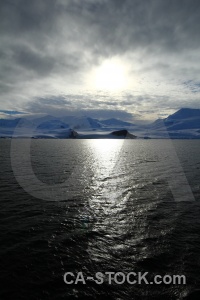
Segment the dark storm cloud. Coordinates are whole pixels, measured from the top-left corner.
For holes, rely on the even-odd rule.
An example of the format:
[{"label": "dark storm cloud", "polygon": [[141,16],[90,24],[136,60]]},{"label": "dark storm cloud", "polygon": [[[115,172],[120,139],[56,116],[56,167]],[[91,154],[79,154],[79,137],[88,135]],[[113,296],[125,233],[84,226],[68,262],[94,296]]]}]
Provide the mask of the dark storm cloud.
[{"label": "dark storm cloud", "polygon": [[[77,85],[77,89],[84,81],[83,76],[94,65],[100,63],[103,59],[117,55],[125,56],[132,62],[134,55],[139,66],[137,72],[147,74],[154,71],[166,78],[170,76],[183,82],[183,76],[186,76],[185,80],[192,80],[198,83],[199,69],[196,64],[199,58],[200,38],[199,30],[200,10],[200,1],[196,0],[149,0],[81,0],[36,0],[32,1],[20,0],[1,0],[0,7],[0,79],[1,105],[5,101],[16,101],[20,103],[20,99],[31,100],[48,93],[53,94],[52,90],[58,91],[62,89],[67,95],[70,85]],[[128,99],[122,99],[122,106],[130,106],[132,102]],[[112,106],[117,104],[113,101],[104,101],[103,105]],[[88,102],[88,106],[95,105],[95,101]],[[83,109],[82,103],[73,104],[76,109],[78,104]],[[145,97],[145,93],[140,97]]]},{"label": "dark storm cloud", "polygon": [[6,29],[8,33],[15,34],[17,31],[20,35],[28,32],[32,32],[40,30],[43,30],[43,32],[51,30],[52,26],[51,25],[54,20],[53,19],[55,15],[55,0],[48,0],[48,2],[43,0],[42,1],[38,0],[33,1],[19,0],[1,0],[1,19],[2,31]]},{"label": "dark storm cloud", "polygon": [[29,47],[22,47],[20,48],[19,47],[12,49],[13,51],[13,58],[14,62],[20,65],[24,68],[29,69],[36,72],[38,75],[42,75],[49,74],[53,68],[55,63],[52,57],[48,57],[47,55],[43,55],[33,51],[34,50],[27,48]]}]

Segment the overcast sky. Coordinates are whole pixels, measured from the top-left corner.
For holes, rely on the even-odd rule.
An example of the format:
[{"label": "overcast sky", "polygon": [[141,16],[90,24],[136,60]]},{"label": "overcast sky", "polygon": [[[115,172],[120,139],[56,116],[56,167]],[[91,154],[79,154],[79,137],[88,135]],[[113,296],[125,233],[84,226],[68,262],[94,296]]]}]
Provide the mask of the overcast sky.
[{"label": "overcast sky", "polygon": [[136,118],[155,119],[160,116],[164,116],[182,107],[200,108],[200,0],[36,0],[32,1],[22,0],[0,0],[0,110],[21,111],[33,113],[43,112],[53,114],[83,114],[101,118],[116,117],[129,120]]}]

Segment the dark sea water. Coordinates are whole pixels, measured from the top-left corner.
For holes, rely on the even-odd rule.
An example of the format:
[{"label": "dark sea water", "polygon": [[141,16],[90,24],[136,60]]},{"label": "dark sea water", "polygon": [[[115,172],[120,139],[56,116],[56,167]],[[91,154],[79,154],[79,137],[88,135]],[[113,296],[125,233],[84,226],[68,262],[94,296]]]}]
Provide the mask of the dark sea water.
[{"label": "dark sea water", "polygon": [[[0,242],[1,279],[0,299],[53,299],[200,299],[200,140],[116,140],[32,140],[30,150],[28,140],[18,140],[12,141],[1,139],[0,144]],[[110,272],[108,271],[128,273],[133,272],[148,272],[150,279],[157,275],[186,275],[186,284],[137,284],[131,285],[126,282],[120,285],[113,282],[111,286],[106,280],[103,284],[97,284],[92,280],[88,280],[85,285],[81,283],[68,285],[64,283],[63,276],[65,272],[83,272],[84,276],[94,276],[96,272]]]}]

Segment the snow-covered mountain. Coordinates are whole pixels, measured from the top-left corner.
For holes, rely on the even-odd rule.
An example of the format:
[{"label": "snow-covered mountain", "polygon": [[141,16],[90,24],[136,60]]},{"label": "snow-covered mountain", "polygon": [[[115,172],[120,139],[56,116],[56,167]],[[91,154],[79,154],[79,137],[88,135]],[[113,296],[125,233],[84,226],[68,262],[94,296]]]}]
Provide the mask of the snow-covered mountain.
[{"label": "snow-covered mountain", "polygon": [[175,120],[180,120],[189,119],[194,118],[192,119],[199,118],[200,118],[200,109],[183,108],[179,110],[173,114],[167,117],[166,119]]},{"label": "snow-covered mountain", "polygon": [[56,117],[48,115],[39,116],[37,115],[29,117],[29,116],[18,118],[0,119],[0,137],[9,137],[13,136],[20,137],[25,137],[30,136],[38,138],[38,137],[64,138],[80,137],[89,136],[95,138],[102,134],[108,134],[114,131],[127,130],[131,133],[143,138],[200,138],[200,109],[195,109],[183,108],[164,119],[159,119],[148,125],[142,126],[134,125],[134,124],[113,118],[104,120],[100,120],[85,116],[74,116]]},{"label": "snow-covered mountain", "polygon": [[152,128],[159,129],[163,127],[164,126],[169,130],[189,129],[199,129],[200,127],[200,109],[196,109],[182,108],[173,114],[162,120],[160,119],[157,120],[153,123],[151,125]]},{"label": "snow-covered mountain", "polygon": [[172,138],[200,138],[200,109],[199,109],[182,108],[173,114],[164,119],[159,119],[152,123],[149,127],[149,131],[152,133],[156,133],[156,131],[158,135],[164,136],[168,135]]},{"label": "snow-covered mountain", "polygon": [[0,137],[22,136],[45,137],[51,137],[62,138],[73,137],[77,136],[76,133],[77,130],[81,132],[82,136],[87,133],[92,131],[105,132],[110,132],[114,130],[122,130],[129,126],[134,126],[130,123],[122,121],[117,119],[99,120],[84,116],[74,116],[56,117],[49,115],[43,116],[32,116],[27,118],[21,118],[13,119],[15,118],[5,119],[0,119]]},{"label": "snow-covered mountain", "polygon": [[68,124],[70,128],[72,128],[76,130],[84,130],[101,129],[102,127],[102,125],[99,120],[84,116],[79,117],[75,116],[65,116],[67,117],[62,117],[61,119],[63,122]]},{"label": "snow-covered mountain", "polygon": [[17,118],[15,119],[0,119],[0,128],[15,128],[16,126],[23,127],[32,127],[33,125],[33,124],[30,120],[23,118]]},{"label": "snow-covered mountain", "polygon": [[46,121],[38,125],[37,128],[39,130],[55,130],[60,129],[69,128],[69,125],[59,120],[58,120],[54,119],[56,120]]}]

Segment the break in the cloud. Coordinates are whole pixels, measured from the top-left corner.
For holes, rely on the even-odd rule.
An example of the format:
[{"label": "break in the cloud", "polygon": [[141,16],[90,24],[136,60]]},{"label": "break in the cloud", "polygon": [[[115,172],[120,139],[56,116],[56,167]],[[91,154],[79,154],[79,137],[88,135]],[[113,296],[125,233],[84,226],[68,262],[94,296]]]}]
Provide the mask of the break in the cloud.
[{"label": "break in the cloud", "polygon": [[37,0],[32,1],[20,0],[2,0],[0,12],[0,108],[4,110],[16,110],[32,112],[70,112],[118,116],[130,119],[130,114],[139,118],[144,115],[146,119],[152,118],[156,115],[171,112],[181,107],[199,107],[200,86],[200,39],[199,35],[200,5],[199,0],[152,0],[148,1],[142,0]]}]

